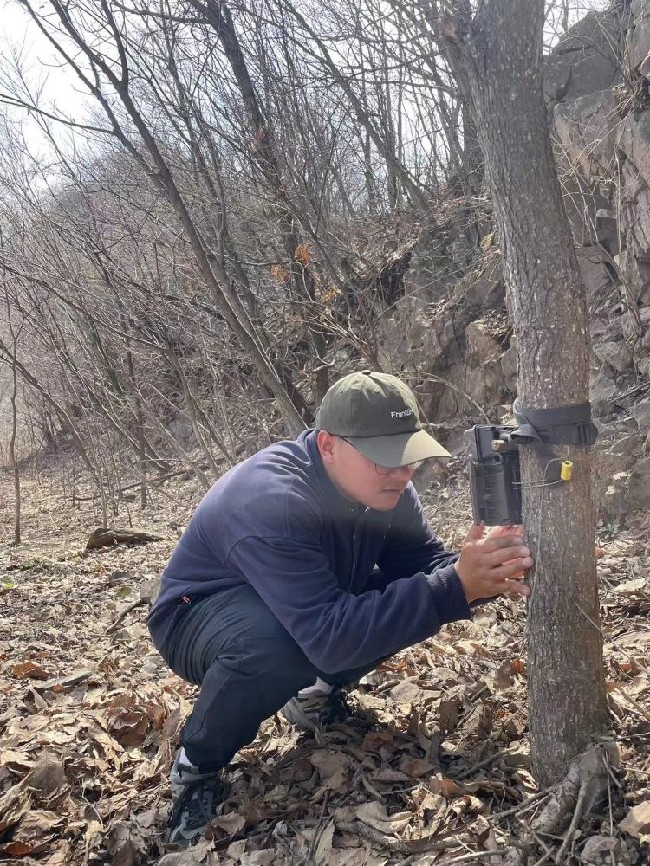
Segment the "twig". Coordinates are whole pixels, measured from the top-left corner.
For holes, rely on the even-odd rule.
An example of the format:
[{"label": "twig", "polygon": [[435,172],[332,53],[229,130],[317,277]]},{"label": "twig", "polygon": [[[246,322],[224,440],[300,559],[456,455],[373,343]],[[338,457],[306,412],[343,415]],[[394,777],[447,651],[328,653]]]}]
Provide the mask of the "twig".
[{"label": "twig", "polygon": [[329,791],[326,791],[324,797],[320,815],[317,826],[306,856],[303,862],[303,866],[307,866],[313,862],[314,854],[323,832],[325,824],[325,816],[329,799]]},{"label": "twig", "polygon": [[552,855],[552,851],[539,836],[538,834],[533,831],[533,835],[536,841],[543,849],[545,853],[533,866],[540,866],[548,860]]},{"label": "twig", "polygon": [[126,606],[120,613],[113,622],[106,630],[107,635],[113,634],[118,628],[125,618],[127,614],[139,606],[148,603],[142,599],[137,599]]},{"label": "twig", "polygon": [[612,807],[611,784],[611,780],[608,778],[607,795],[608,807],[610,830],[610,836],[613,836],[614,832],[613,811]]},{"label": "twig", "polygon": [[[152,486],[183,474],[188,473],[188,468],[183,469],[170,472],[157,476],[153,476],[146,481],[147,486]],[[141,486],[143,482],[141,480],[116,489],[115,493],[120,494]],[[82,497],[77,495],[74,497],[76,502],[87,502],[92,501],[100,497],[102,493],[97,493],[89,496]]]},{"label": "twig", "polygon": [[577,826],[582,816],[585,797],[587,790],[587,782],[583,781],[580,786],[576,803],[572,819],[561,846],[557,853],[555,860],[558,865],[564,862],[565,856],[574,839]]},{"label": "twig", "polygon": [[619,688],[617,691],[645,720],[650,722],[650,715],[632,698]]},{"label": "twig", "polygon": [[440,866],[453,866],[451,865],[465,862],[469,862],[473,860],[478,860],[501,854],[507,850],[505,847],[500,849],[495,849],[479,852],[468,853],[448,860],[444,860],[440,862]]},{"label": "twig", "polygon": [[403,854],[423,853],[427,851],[445,851],[451,848],[457,848],[461,845],[457,840],[433,841],[429,838],[416,840],[405,841],[388,835],[359,821],[351,823],[336,822],[337,828],[365,838],[372,843],[386,849],[392,853]]},{"label": "twig", "polygon": [[522,814],[527,811],[540,800],[548,797],[550,793],[547,788],[532,795],[517,806],[493,816],[498,820],[516,814]]},{"label": "twig", "polygon": [[491,755],[487,758],[458,774],[454,777],[454,780],[462,780],[473,774],[476,770],[480,769],[492,763],[510,751],[510,748],[505,748]]}]

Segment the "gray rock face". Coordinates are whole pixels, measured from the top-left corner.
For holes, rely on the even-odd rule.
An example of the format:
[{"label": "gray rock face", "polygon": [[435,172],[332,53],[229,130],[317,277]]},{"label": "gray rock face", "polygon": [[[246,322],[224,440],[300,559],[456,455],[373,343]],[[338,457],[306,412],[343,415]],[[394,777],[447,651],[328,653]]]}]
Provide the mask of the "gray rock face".
[{"label": "gray rock face", "polygon": [[478,366],[486,361],[495,359],[502,353],[502,349],[491,333],[488,323],[481,320],[476,320],[468,325],[465,330],[465,335],[467,347],[467,360],[471,366]]},{"label": "gray rock face", "polygon": [[646,0],[633,0],[631,7],[633,22],[627,32],[626,45],[626,54],[631,69],[644,77],[650,75],[650,10]]},{"label": "gray rock face", "polygon": [[[544,90],[552,126],[564,199],[589,304],[592,366],[589,388],[593,414],[601,435],[594,451],[595,478],[604,510],[619,515],[650,505],[650,391],[643,386],[650,381],[650,66],[650,0],[620,1],[613,10],[588,14],[569,31],[546,60]],[[490,418],[504,420],[516,392],[518,357],[513,337],[507,349],[507,332],[492,329],[503,310],[504,296],[498,233],[494,231],[493,209],[485,201],[479,230],[480,250],[468,248],[462,220],[450,218],[422,238],[411,259],[407,295],[396,304],[396,315],[383,322],[380,342],[388,360],[407,356],[409,368],[431,372],[423,398],[423,409],[431,420],[445,421],[445,431],[462,430],[481,417],[480,409]],[[598,850],[587,847],[584,853],[597,858],[609,849],[602,839]],[[473,269],[466,268],[473,254]]]},{"label": "gray rock face", "polygon": [[611,257],[606,249],[596,245],[577,247],[576,252],[583,282],[593,294],[599,297],[612,293],[615,287],[613,270],[611,264]]},{"label": "gray rock face", "polygon": [[[588,14],[560,41],[548,59],[545,72],[547,97],[554,111],[554,130],[572,169],[591,187],[590,194],[594,201],[604,195],[602,180],[609,184],[610,207],[596,205],[596,213],[608,221],[601,238],[612,254],[612,219],[629,254],[628,261],[650,262],[650,113],[640,77],[650,74],[650,8],[645,0],[635,0],[627,10]],[[597,233],[589,196],[585,196],[584,214],[590,224],[592,236]],[[637,294],[645,289],[649,274],[641,274],[634,281]],[[620,69],[627,69],[627,80],[620,75]]]},{"label": "gray rock face", "polygon": [[590,387],[590,399],[593,411],[596,416],[604,416],[609,414],[612,410],[612,401],[617,392],[615,381],[600,371],[592,380]]},{"label": "gray rock face", "polygon": [[641,386],[650,376],[650,95],[650,3],[646,0],[635,0],[612,11],[588,14],[558,44],[547,61],[545,92],[553,118],[553,130],[561,149],[559,160],[564,180],[565,201],[577,249],[578,262],[596,315],[591,314],[592,356],[596,364],[591,377],[591,402],[596,419],[612,420],[622,407],[629,410],[628,420],[635,435],[627,437],[626,446],[617,447],[617,440],[596,456],[596,473],[607,487],[606,507],[621,514],[634,508],[648,507],[649,471],[642,459],[639,463],[642,441],[650,430],[650,401]]},{"label": "gray rock face", "polygon": [[608,342],[593,346],[594,354],[598,357],[600,361],[609,365],[615,370],[619,372],[623,372],[631,367],[633,363],[633,357],[632,352],[628,345],[624,342]]},{"label": "gray rock face", "polygon": [[637,463],[630,476],[628,491],[630,506],[632,510],[639,509],[645,510],[650,509],[650,457],[646,457]]},{"label": "gray rock face", "polygon": [[604,496],[605,510],[611,514],[623,515],[635,510],[648,510],[650,506],[650,458],[646,457],[639,461],[632,470],[622,471],[612,475]]},{"label": "gray rock face", "polygon": [[613,16],[599,15],[591,11],[570,30],[568,34],[560,40],[549,60],[545,71],[544,90],[546,98],[549,102],[574,99],[597,90],[603,90],[613,87],[620,79],[619,65],[616,50],[618,39],[618,25]]},{"label": "gray rock face", "polygon": [[631,408],[631,413],[635,420],[639,428],[640,434],[646,434],[650,433],[650,399],[646,399],[641,401]]},{"label": "gray rock face", "polygon": [[580,170],[585,177],[608,177],[611,171],[619,135],[620,119],[617,112],[615,95],[613,89],[607,89],[590,93],[568,102],[562,101],[556,105],[554,115],[555,131],[562,146],[572,161]]}]

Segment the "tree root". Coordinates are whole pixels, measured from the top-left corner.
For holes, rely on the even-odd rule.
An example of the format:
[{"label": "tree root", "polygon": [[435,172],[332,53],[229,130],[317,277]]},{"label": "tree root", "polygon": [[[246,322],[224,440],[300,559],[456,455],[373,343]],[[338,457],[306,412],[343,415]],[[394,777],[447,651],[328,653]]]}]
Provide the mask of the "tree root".
[{"label": "tree root", "polygon": [[563,835],[563,841],[555,856],[556,865],[564,863],[571,847],[582,818],[607,796],[610,764],[617,766],[619,761],[618,750],[614,743],[610,742],[592,747],[573,761],[565,778],[549,790],[549,798],[541,812],[533,821],[532,828],[536,835]]}]

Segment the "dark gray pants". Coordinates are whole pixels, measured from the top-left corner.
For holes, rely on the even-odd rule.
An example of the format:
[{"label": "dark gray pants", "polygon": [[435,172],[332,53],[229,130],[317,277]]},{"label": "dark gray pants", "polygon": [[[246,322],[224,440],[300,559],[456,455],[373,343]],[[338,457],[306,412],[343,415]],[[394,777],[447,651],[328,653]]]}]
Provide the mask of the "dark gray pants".
[{"label": "dark gray pants", "polygon": [[169,667],[184,679],[201,686],[199,695],[181,734],[181,742],[190,761],[204,772],[215,771],[225,766],[238,750],[254,739],[261,723],[277,711],[302,688],[313,685],[317,677],[331,684],[351,683],[375,667],[376,662],[363,668],[332,674],[322,674],[312,665],[297,644],[250,586],[241,586],[219,592],[190,605],[175,625],[167,639],[162,653]]}]

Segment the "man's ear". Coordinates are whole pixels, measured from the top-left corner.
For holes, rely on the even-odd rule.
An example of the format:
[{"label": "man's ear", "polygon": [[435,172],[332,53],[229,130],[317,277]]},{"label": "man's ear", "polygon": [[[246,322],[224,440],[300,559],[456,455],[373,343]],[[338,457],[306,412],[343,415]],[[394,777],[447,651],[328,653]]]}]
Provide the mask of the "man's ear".
[{"label": "man's ear", "polygon": [[326,431],[322,430],[318,431],[316,440],[318,449],[322,459],[325,464],[333,464],[335,457],[335,447],[336,437]]}]

